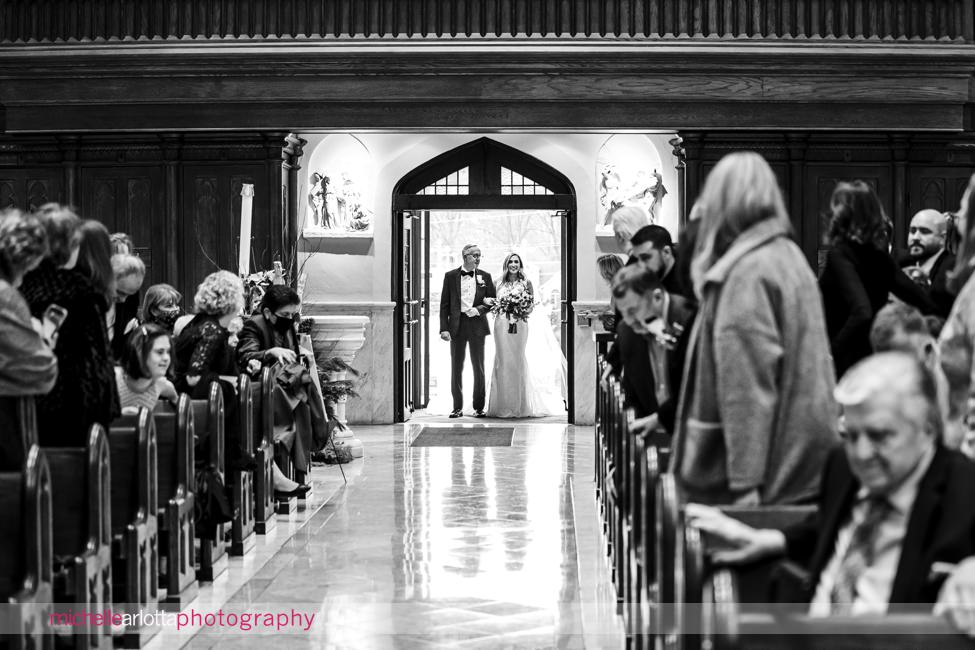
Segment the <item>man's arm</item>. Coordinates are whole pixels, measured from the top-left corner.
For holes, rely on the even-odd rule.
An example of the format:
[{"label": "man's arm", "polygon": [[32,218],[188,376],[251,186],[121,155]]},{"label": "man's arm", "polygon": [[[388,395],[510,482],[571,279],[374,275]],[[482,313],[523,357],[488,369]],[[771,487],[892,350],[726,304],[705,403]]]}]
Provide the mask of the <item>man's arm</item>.
[{"label": "man's arm", "polygon": [[443,287],[441,292],[440,309],[440,333],[449,332],[450,296],[450,282],[449,284],[450,272],[444,275]]}]

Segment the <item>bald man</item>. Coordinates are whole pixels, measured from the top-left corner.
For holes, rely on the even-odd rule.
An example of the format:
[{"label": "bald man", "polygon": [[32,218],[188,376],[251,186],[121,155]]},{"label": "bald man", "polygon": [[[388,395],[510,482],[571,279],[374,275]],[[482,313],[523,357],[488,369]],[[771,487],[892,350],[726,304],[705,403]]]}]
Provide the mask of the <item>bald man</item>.
[{"label": "bald man", "polygon": [[915,214],[910,223],[907,254],[900,257],[900,265],[915,281],[925,287],[937,307],[936,315],[947,319],[955,297],[946,290],[947,273],[954,267],[955,256],[945,250],[947,230],[947,222],[943,214],[934,209],[924,209]]},{"label": "bald man", "polygon": [[975,510],[970,503],[975,490],[975,463],[941,444],[942,423],[931,373],[912,355],[902,352],[886,352],[869,357],[848,370],[834,392],[841,409],[840,430],[842,442],[826,460],[817,512],[808,520],[785,531],[753,529],[707,506],[687,505],[687,517],[705,531],[727,542],[728,548],[713,555],[717,562],[740,564],[781,554],[809,570],[804,597],[809,598],[811,616],[878,614],[916,608],[948,614],[964,632],[975,633]]}]

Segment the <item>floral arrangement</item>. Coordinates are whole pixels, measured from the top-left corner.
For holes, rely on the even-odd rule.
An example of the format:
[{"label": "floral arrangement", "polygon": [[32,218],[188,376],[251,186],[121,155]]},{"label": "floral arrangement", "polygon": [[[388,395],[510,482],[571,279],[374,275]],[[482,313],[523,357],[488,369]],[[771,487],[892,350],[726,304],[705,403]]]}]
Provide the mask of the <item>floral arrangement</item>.
[{"label": "floral arrangement", "polygon": [[280,262],[275,262],[275,268],[271,270],[259,271],[243,277],[245,304],[245,314],[249,315],[254,313],[261,301],[268,287],[274,284],[287,284],[286,277],[286,273]]},{"label": "floral arrangement", "polygon": [[528,317],[532,312],[535,306],[534,297],[527,289],[526,284],[518,282],[514,285],[510,291],[497,298],[491,308],[492,313],[506,316],[509,322],[508,333],[517,333],[517,321],[521,320],[527,322]]}]

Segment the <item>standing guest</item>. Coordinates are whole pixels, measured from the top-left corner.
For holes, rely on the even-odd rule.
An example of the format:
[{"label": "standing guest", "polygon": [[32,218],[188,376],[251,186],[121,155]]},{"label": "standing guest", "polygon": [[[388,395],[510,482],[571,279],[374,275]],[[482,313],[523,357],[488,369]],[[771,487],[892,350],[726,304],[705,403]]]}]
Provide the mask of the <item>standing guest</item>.
[{"label": "standing guest", "polygon": [[939,341],[942,367],[948,384],[948,419],[946,423],[946,444],[950,447],[959,447],[971,433],[965,422],[975,420],[975,411],[970,399],[975,389],[975,283],[971,280],[975,264],[975,175],[972,175],[961,201],[958,223],[962,238],[953,271],[949,275],[947,290],[957,292],[957,298],[941,332]]},{"label": "standing guest", "polygon": [[125,346],[125,338],[124,333],[128,325],[137,315],[139,303],[139,298],[138,294],[144,280],[146,271],[145,266],[141,259],[133,255],[127,254],[114,254],[111,259],[112,266],[115,277],[115,298],[107,315],[107,325],[113,353],[116,359],[120,358]]},{"label": "standing guest", "polygon": [[[221,386],[227,420],[233,422],[236,417],[236,386],[238,371],[235,351],[229,342],[231,322],[238,317],[244,306],[244,291],[241,279],[229,271],[218,271],[208,275],[198,287],[194,300],[196,314],[177,335],[175,343],[175,385],[178,391],[187,393],[194,399],[207,399],[211,383],[215,381]],[[242,449],[238,426],[227,426],[225,444],[229,466],[238,469],[253,469],[256,463],[249,451]]]},{"label": "standing guest", "polygon": [[[82,222],[69,209],[54,205],[43,206],[38,215],[45,225],[51,244],[51,255],[37,269],[25,277],[22,292],[35,318],[40,318],[53,303],[67,310],[55,347],[59,369],[58,379],[51,391],[37,400],[39,439],[44,446],[86,446],[89,427],[96,422],[107,427],[120,412],[114,372],[105,323],[105,316],[115,295],[114,276],[111,265],[111,248],[108,232],[100,222],[89,220]],[[75,243],[78,231],[81,244]]]},{"label": "standing guest", "polygon": [[110,234],[110,239],[113,255],[127,255],[134,254],[134,245],[132,240],[129,235],[123,232],[116,232]]},{"label": "standing guest", "polygon": [[912,282],[898,267],[887,250],[885,218],[883,208],[874,190],[865,182],[857,180],[849,183],[843,181],[836,186],[831,199],[832,216],[829,233],[832,246],[828,253],[820,282],[828,332],[836,376],[840,377],[854,363],[870,354],[869,331],[877,311],[886,304],[890,293],[925,313],[934,312],[934,305],[922,289]]},{"label": "standing guest", "polygon": [[679,274],[675,272],[676,264],[676,256],[672,239],[668,230],[658,225],[649,225],[643,227],[634,234],[630,241],[632,247],[631,254],[646,268],[654,272],[661,281],[666,292],[673,295],[683,295],[684,291]]},{"label": "standing guest", "polygon": [[954,267],[955,257],[946,247],[950,218],[935,209],[924,209],[915,214],[911,219],[908,237],[908,252],[898,260],[900,265],[910,277],[927,291],[936,308],[935,314],[943,318],[947,318],[955,297],[947,288],[948,273]]},{"label": "standing guest", "polygon": [[625,255],[630,256],[632,245],[630,241],[634,234],[649,223],[649,216],[644,209],[636,206],[621,206],[613,210],[609,216],[611,220],[614,237],[620,249]]},{"label": "standing guest", "polygon": [[119,393],[122,414],[135,414],[141,406],[153,411],[159,398],[175,402],[178,398],[175,388],[168,377],[171,366],[171,342],[169,333],[158,325],[147,324],[139,326],[125,337],[126,344],[119,359],[120,365],[116,367],[116,382]]},{"label": "standing guest", "polygon": [[[619,270],[623,267],[623,261],[619,255],[613,254],[609,254],[601,256],[597,260],[597,268],[600,276],[607,285],[611,285],[614,277]],[[618,319],[614,310],[611,308],[599,316],[605,330],[609,332],[615,332]]]},{"label": "standing guest", "polygon": [[809,502],[817,495],[820,469],[830,447],[836,442],[833,373],[828,360],[828,344],[821,302],[815,279],[799,247],[791,240],[791,224],[773,171],[759,154],[741,151],[724,157],[709,175],[700,196],[700,225],[691,270],[692,284],[701,304],[688,342],[688,360],[676,417],[673,466],[678,482],[690,500],[707,503],[782,504]]},{"label": "standing guest", "polygon": [[[49,343],[32,323],[30,309],[17,289],[22,283],[25,274],[37,267],[48,253],[48,235],[40,219],[32,215],[26,215],[16,210],[0,211],[0,396],[40,395],[49,392],[54,386],[57,376],[57,359]],[[55,329],[49,326],[48,331]]]},{"label": "standing guest", "polygon": [[152,324],[160,326],[172,336],[175,323],[183,314],[181,305],[182,301],[182,294],[169,284],[157,284],[149,287],[144,296],[138,320],[131,321],[127,327],[130,331],[140,324]]}]

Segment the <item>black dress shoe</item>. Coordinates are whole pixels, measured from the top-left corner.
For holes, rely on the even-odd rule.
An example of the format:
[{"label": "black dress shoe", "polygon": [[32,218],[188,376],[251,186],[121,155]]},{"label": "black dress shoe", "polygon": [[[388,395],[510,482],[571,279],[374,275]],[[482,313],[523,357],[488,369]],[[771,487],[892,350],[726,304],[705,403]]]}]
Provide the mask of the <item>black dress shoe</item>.
[{"label": "black dress shoe", "polygon": [[311,486],[306,484],[299,484],[294,490],[287,492],[278,490],[274,490],[274,495],[275,499],[286,500],[293,497],[304,498],[311,489]]},{"label": "black dress shoe", "polygon": [[475,412],[475,417],[482,418],[486,416],[486,413],[482,410],[478,410],[476,411]]},{"label": "black dress shoe", "polygon": [[455,410],[450,413],[449,417],[452,418],[458,418],[462,416],[462,411],[460,410]]}]

